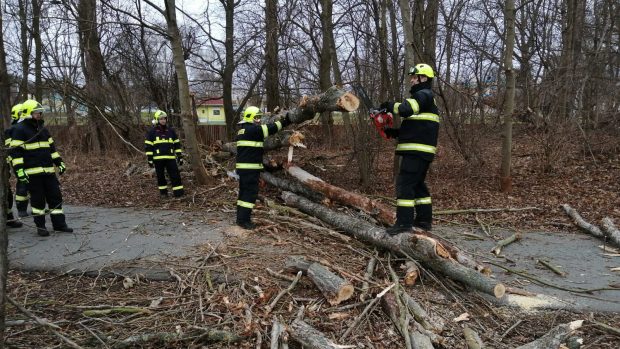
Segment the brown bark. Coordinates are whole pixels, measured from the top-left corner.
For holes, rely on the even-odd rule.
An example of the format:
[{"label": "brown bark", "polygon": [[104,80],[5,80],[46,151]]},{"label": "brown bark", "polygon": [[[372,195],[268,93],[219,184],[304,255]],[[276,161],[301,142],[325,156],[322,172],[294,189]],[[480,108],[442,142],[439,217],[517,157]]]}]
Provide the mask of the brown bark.
[{"label": "brown bark", "polygon": [[336,349],[341,347],[329,339],[323,334],[302,320],[295,320],[288,328],[290,336],[305,347],[311,349]]},{"label": "brown bark", "polygon": [[265,43],[265,64],[266,62],[265,91],[267,110],[272,111],[277,107],[280,106],[279,85],[279,72],[278,49],[278,0],[265,0],[265,32],[266,36]]},{"label": "brown bark", "polygon": [[512,192],[511,166],[512,160],[512,114],[514,109],[515,93],[515,72],[512,64],[515,39],[515,5],[514,0],[506,0],[504,12],[506,25],[504,46],[503,59],[503,66],[506,77],[504,103],[503,101],[502,111],[504,123],[502,138],[500,185],[501,192]]},{"label": "brown bark", "polygon": [[177,78],[180,102],[182,123],[185,136],[185,150],[189,155],[191,167],[198,183],[203,184],[209,183],[211,179],[204,167],[198,146],[196,135],[195,125],[193,121],[193,115],[191,107],[191,101],[187,71],[185,63],[185,58],[184,51],[182,46],[180,32],[176,20],[176,7],[174,0],[166,0],[165,3],[166,10],[165,15],[167,23],[168,33],[172,51],[174,64]]},{"label": "brown bark", "polygon": [[346,280],[333,273],[319,263],[309,261],[301,256],[292,256],[287,259],[286,264],[287,268],[293,268],[307,274],[308,276],[322,293],[331,305],[337,305],[353,296],[354,290],[353,286]]},{"label": "brown bark", "polygon": [[432,269],[482,292],[501,298],[505,292],[505,286],[474,270],[464,266],[457,261],[439,240],[419,232],[405,233],[394,236],[387,235],[383,229],[364,221],[347,215],[341,214],[289,192],[283,192],[283,198],[288,205],[298,208],[303,212],[314,216],[352,235],[361,240],[380,248],[386,249],[399,254],[405,253]]}]

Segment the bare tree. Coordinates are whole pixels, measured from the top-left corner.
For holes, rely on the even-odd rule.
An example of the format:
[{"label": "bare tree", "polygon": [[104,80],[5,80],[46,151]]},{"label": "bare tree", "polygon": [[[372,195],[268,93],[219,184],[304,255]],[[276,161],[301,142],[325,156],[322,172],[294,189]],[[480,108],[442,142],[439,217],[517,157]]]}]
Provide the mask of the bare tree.
[{"label": "bare tree", "polygon": [[265,32],[266,36],[265,51],[266,74],[265,78],[266,106],[269,111],[273,110],[280,105],[279,80],[278,38],[279,35],[278,30],[278,0],[267,0],[265,3]]},{"label": "bare tree", "polygon": [[512,115],[514,108],[515,86],[515,74],[512,63],[513,57],[515,37],[515,7],[514,0],[506,0],[504,9],[505,17],[505,32],[503,62],[503,66],[506,77],[506,84],[504,101],[502,111],[504,122],[504,127],[502,137],[501,178],[501,192],[510,192],[512,188],[511,168],[512,162]]}]

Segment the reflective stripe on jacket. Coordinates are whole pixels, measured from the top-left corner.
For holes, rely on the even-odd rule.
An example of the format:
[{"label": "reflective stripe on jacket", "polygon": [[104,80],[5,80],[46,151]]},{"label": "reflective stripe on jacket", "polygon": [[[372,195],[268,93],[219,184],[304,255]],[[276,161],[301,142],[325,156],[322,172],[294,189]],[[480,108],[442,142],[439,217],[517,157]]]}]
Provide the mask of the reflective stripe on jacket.
[{"label": "reflective stripe on jacket", "polygon": [[10,151],[11,163],[16,173],[20,168],[29,175],[48,174],[55,173],[54,166],[59,166],[63,160],[60,155],[56,150],[54,141],[49,132],[44,126],[43,120],[25,119],[23,122],[16,124],[11,132]]},{"label": "reflective stripe on jacket", "polygon": [[394,109],[395,114],[401,117],[402,121],[399,133],[398,142],[396,153],[400,155],[413,155],[418,156],[428,161],[432,161],[436,152],[439,127],[439,120],[438,109],[435,103],[432,90],[428,89],[423,89],[413,93],[411,97],[402,103],[396,103]]},{"label": "reflective stripe on jacket", "polygon": [[174,159],[182,154],[182,151],[179,140],[173,128],[161,125],[157,125],[150,129],[146,136],[145,143],[145,150],[148,161],[153,161]]}]

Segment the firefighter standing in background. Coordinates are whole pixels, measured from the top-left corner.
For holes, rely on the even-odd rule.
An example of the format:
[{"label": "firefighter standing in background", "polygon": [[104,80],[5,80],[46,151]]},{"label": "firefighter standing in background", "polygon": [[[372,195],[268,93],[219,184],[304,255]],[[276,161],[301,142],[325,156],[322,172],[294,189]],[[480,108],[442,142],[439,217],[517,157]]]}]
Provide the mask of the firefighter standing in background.
[{"label": "firefighter standing in background", "polygon": [[[15,220],[12,210],[13,202],[13,197],[9,182],[7,181],[6,187],[7,199],[7,221],[6,226],[13,228],[17,228],[23,226],[22,222]],[[11,126],[5,130],[5,147],[10,147],[10,143],[12,139],[11,133],[12,133],[14,126],[20,118],[22,105],[18,104],[13,106],[11,112],[11,117],[12,119]],[[7,158],[7,162],[9,165],[9,178],[10,176],[10,170],[11,158],[10,154]],[[20,183],[18,180],[16,189],[19,193]],[[16,201],[17,199],[19,194],[16,194]],[[18,203],[18,210],[19,208],[19,201]],[[26,190],[26,196],[27,194],[27,188]],[[27,200],[26,205],[27,207]]]},{"label": "firefighter standing in background", "polygon": [[185,194],[177,164],[181,166],[183,162],[182,155],[182,150],[180,146],[180,142],[173,128],[167,126],[167,114],[161,110],[157,110],[154,115],[154,127],[146,134],[145,147],[148,163],[150,167],[155,167],[157,178],[157,183],[161,197],[167,197],[168,193],[168,188],[165,173],[167,171],[171,181],[173,193],[175,197],[179,197]]},{"label": "firefighter standing in background", "polygon": [[436,152],[439,126],[439,117],[432,90],[432,81],[435,75],[432,68],[426,64],[418,64],[409,70],[411,86],[410,93],[412,97],[401,103],[385,102],[380,106],[393,114],[402,117],[401,129],[386,128],[385,132],[388,137],[399,139],[395,154],[403,156],[396,186],[397,196],[397,217],[395,225],[387,229],[387,234],[394,235],[408,231],[415,227],[430,231],[432,227],[432,203],[430,193],[425,182],[427,172]]},{"label": "firefighter standing in background", "polygon": [[263,142],[267,137],[276,133],[291,123],[287,113],[283,120],[268,124],[260,125],[260,119],[261,113],[259,108],[252,106],[248,106],[244,111],[236,138],[237,153],[236,158],[236,171],[239,176],[239,194],[237,202],[237,207],[236,224],[245,229],[254,229],[255,225],[251,221],[251,213],[258,195],[260,173],[263,169]]},{"label": "firefighter standing in background", "polygon": [[10,154],[12,158],[12,164],[18,180],[26,184],[30,193],[32,212],[38,235],[43,236],[49,236],[49,232],[45,227],[46,202],[50,215],[54,231],[67,232],[74,232],[67,226],[62,206],[62,196],[54,167],[57,167],[61,175],[66,171],[66,167],[55,147],[54,142],[49,132],[44,126],[42,105],[35,100],[27,100],[22,105],[22,115],[23,121],[15,125],[12,134]]}]

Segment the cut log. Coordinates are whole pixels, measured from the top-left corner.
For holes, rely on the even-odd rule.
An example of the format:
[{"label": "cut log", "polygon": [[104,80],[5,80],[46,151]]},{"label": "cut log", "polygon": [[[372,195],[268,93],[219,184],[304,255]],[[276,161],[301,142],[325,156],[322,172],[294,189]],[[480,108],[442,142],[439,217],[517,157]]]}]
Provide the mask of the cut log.
[{"label": "cut log", "polygon": [[602,225],[603,231],[605,234],[612,241],[614,245],[619,246],[620,246],[620,230],[615,226],[613,222],[609,217],[606,217],[602,219]]},{"label": "cut log", "polygon": [[491,253],[495,254],[498,257],[501,252],[502,248],[512,243],[521,239],[521,234],[517,233],[515,233],[509,237],[498,242],[496,246],[492,249]]},{"label": "cut log", "polygon": [[479,336],[477,332],[474,331],[474,330],[467,326],[463,327],[463,332],[468,349],[480,349],[484,347],[483,343]]},{"label": "cut log", "polygon": [[538,339],[534,341],[519,347],[516,349],[544,349],[559,348],[562,342],[574,332],[575,330],[580,328],[583,324],[583,320],[578,320],[566,324],[562,324],[557,326],[551,330],[543,336]]},{"label": "cut log", "polygon": [[322,293],[332,306],[337,305],[353,296],[354,290],[353,286],[348,281],[333,273],[321,264],[315,262],[311,262],[300,256],[291,256],[287,258],[286,266],[290,268],[294,268],[308,275],[308,276]]},{"label": "cut log", "polygon": [[288,327],[289,333],[291,337],[306,348],[315,349],[337,349],[344,347],[338,345],[328,338],[322,333],[311,326],[302,320],[297,319]]},{"label": "cut log", "polygon": [[[331,200],[350,206],[357,208],[373,216],[379,221],[384,224],[389,225],[393,224],[395,220],[395,210],[377,201],[368,198],[362,195],[350,192],[327,183],[300,168],[296,166],[292,166],[287,169],[287,172],[311,189],[321,193]],[[491,270],[487,267],[482,265],[447,241],[429,232],[419,230],[418,233],[428,236],[435,240],[440,241],[442,245],[450,254],[453,258],[461,264],[490,276]]]},{"label": "cut log", "polygon": [[293,181],[283,178],[278,177],[268,172],[261,172],[261,178],[270,184],[281,189],[299,194],[304,196],[314,201],[320,202],[324,199],[323,195],[315,191],[309,189],[309,188],[297,181]]},{"label": "cut log", "polygon": [[418,276],[419,278],[420,273],[419,269],[415,262],[411,261],[407,261],[404,265],[400,266],[407,271],[405,271],[404,281],[405,285],[409,286],[413,286],[417,280]]},{"label": "cut log", "polygon": [[282,196],[287,205],[295,207],[308,214],[312,215],[337,228],[377,247],[389,250],[398,254],[405,253],[431,268],[453,279],[461,282],[475,289],[499,298],[505,294],[505,286],[474,270],[461,265],[449,252],[444,245],[437,240],[417,231],[413,233],[405,233],[394,236],[387,235],[384,229],[357,218],[335,212],[324,206],[314,203],[309,200],[289,192],[284,192]]},{"label": "cut log", "polygon": [[372,200],[365,196],[351,192],[336,186],[332,185],[296,166],[291,166],[286,170],[289,174],[297,179],[311,189],[320,193],[332,200],[340,203],[355,207],[371,215],[384,224],[391,225],[395,223],[395,210],[388,206],[376,200]]}]

